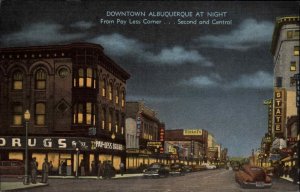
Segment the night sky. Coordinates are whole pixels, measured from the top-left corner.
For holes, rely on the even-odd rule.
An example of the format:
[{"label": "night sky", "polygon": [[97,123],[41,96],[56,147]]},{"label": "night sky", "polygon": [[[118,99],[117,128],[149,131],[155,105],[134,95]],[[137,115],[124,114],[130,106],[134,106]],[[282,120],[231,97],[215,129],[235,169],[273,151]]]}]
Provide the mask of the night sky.
[{"label": "night sky", "polygon": [[[274,25],[276,17],[295,15],[299,13],[299,2],[278,1],[272,2],[244,2],[240,1],[226,2],[203,2],[171,1],[165,2],[155,1],[151,2],[85,1],[76,0],[56,1],[43,1],[1,0],[0,17],[0,47],[8,47],[55,44],[65,44],[73,42],[88,42],[100,44],[104,47],[104,52],[131,74],[131,78],[127,81],[127,100],[144,100],[146,105],[156,110],[161,121],[166,122],[166,129],[191,128],[198,128],[205,129],[214,134],[218,143],[229,149],[229,155],[236,156],[249,156],[252,149],[258,148],[262,137],[267,130],[267,107],[263,105],[263,100],[272,98],[273,76],[273,64],[270,49]],[[171,16],[167,17],[149,16],[150,12],[156,13],[160,12],[192,12],[192,17]],[[146,12],[146,16],[108,16],[114,11]],[[232,23],[225,25],[212,23],[212,19],[230,21]],[[224,14],[219,17],[208,17],[207,12],[220,12]],[[142,19],[161,21],[161,24],[144,24]],[[196,21],[198,24],[179,24],[178,18],[182,21]],[[101,24],[101,20],[113,20],[113,24]],[[116,23],[117,19],[128,21],[125,25]],[[196,12],[203,12],[203,17],[196,17]],[[209,19],[210,24],[199,24],[199,21],[207,21]],[[134,20],[138,20],[142,24],[132,24]]]}]

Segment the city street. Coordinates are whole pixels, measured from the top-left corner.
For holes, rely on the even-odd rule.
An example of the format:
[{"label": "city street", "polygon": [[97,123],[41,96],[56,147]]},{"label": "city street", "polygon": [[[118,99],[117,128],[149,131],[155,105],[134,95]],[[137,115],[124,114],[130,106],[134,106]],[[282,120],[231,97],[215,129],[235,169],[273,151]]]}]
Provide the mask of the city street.
[{"label": "city street", "polygon": [[294,192],[298,191],[298,186],[284,180],[274,180],[273,185],[271,189],[241,189],[234,179],[234,172],[231,170],[220,169],[218,170],[213,170],[191,173],[184,176],[171,176],[167,178],[151,179],[146,179],[141,177],[137,178],[133,178],[105,180],[97,180],[93,179],[89,180],[83,179],[79,180],[69,179],[50,179],[49,186],[41,188],[31,189],[30,191],[44,192],[65,191],[63,192],[74,191],[88,191],[111,192],[197,192],[201,191],[216,192],[220,191],[233,192],[259,192],[263,191],[270,192],[276,192],[289,191]]}]

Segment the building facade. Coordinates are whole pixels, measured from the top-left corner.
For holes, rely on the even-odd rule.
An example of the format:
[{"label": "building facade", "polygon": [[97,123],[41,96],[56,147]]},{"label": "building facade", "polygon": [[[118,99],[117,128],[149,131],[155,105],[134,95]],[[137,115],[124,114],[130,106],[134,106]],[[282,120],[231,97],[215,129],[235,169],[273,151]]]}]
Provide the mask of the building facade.
[{"label": "building facade", "polygon": [[164,123],[160,122],[155,111],[144,104],[144,102],[134,101],[126,103],[126,142],[127,160],[126,164],[128,169],[134,169],[143,165],[148,165],[155,162],[162,162],[166,163],[166,158],[163,153],[164,133],[165,127]]},{"label": "building facade", "polygon": [[[286,144],[288,140],[292,141],[296,139],[297,135],[293,134],[288,128],[290,125],[291,119],[297,117],[296,96],[296,83],[295,74],[299,73],[299,24],[300,20],[299,16],[293,16],[289,17],[284,17],[276,19],[275,28],[273,34],[272,44],[271,51],[273,56],[274,64],[274,86],[273,109],[273,128],[272,135],[274,139],[273,144],[281,139],[285,140]],[[278,150],[273,148],[273,153],[275,152],[280,153],[282,157],[289,156],[293,156],[296,151],[292,150],[294,142],[289,142],[287,146]]]},{"label": "building facade", "polygon": [[117,169],[121,161],[125,161],[125,110],[126,80],[131,76],[112,60],[104,54],[103,49],[100,45],[87,43],[72,43],[74,44],[15,48],[0,48],[0,92],[1,96],[0,101],[0,143],[1,159],[24,159],[25,127],[23,115],[25,110],[29,110],[31,117],[28,123],[28,132],[29,158],[37,157],[40,170],[44,157],[53,162],[54,170],[58,172],[60,163],[66,160],[67,166],[67,174],[72,175],[77,170],[76,163],[80,164],[84,169],[85,174],[90,174],[98,160],[105,161],[111,161]]},{"label": "building facade", "polygon": [[207,160],[207,147],[208,133],[206,130],[200,129],[175,129],[171,130],[165,130],[165,153],[169,154],[171,158],[174,162],[180,162],[190,164],[201,164],[201,162],[206,162]]}]

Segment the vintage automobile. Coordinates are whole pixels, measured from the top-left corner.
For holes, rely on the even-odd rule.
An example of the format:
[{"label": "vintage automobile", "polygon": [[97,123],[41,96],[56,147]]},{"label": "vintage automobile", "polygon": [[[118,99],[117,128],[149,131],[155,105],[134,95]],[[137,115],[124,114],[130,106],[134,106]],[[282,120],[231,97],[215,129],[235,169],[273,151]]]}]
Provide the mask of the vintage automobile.
[{"label": "vintage automobile", "polygon": [[0,161],[0,175],[24,175],[24,163],[22,161],[18,160],[9,160],[7,161]]},{"label": "vintage automobile", "polygon": [[216,169],[216,165],[205,163],[201,165],[203,165],[207,168],[205,169]]},{"label": "vintage automobile", "polygon": [[235,172],[235,179],[237,183],[239,183],[242,188],[250,187],[263,188],[269,188],[272,186],[272,182],[271,178],[267,175],[263,168],[257,166],[245,165],[244,165],[239,169],[240,170]]},{"label": "vintage automobile", "polygon": [[111,161],[104,161],[103,166],[103,179],[109,179],[113,177],[115,177],[116,173],[116,171],[114,167],[113,166]]},{"label": "vintage automobile", "polygon": [[187,167],[182,163],[174,163],[170,165],[170,175],[180,175],[180,176],[184,175],[187,171]]},{"label": "vintage automobile", "polygon": [[153,178],[162,177],[168,177],[169,175],[170,170],[169,170],[168,166],[165,165],[161,163],[154,163],[150,164],[148,168],[144,170],[143,176],[145,177],[143,178],[147,178],[151,177]]}]

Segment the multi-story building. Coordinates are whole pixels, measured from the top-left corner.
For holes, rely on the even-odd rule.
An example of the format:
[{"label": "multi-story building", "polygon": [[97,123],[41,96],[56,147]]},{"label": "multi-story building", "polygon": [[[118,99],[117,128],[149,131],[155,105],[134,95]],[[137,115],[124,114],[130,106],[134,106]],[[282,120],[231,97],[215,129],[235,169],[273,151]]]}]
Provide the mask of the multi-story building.
[{"label": "multi-story building", "polygon": [[219,157],[220,145],[217,143],[215,138],[213,134],[212,133],[208,133],[207,146],[208,146],[207,149],[207,160],[211,163],[217,163]]},{"label": "multi-story building", "polygon": [[[274,64],[274,84],[273,113],[274,114],[273,119],[273,130],[272,134],[275,138],[275,142],[280,139],[288,140],[292,140],[298,136],[295,134],[293,135],[289,134],[295,132],[288,132],[287,126],[289,119],[297,116],[296,99],[296,85],[295,74],[299,72],[299,28],[300,16],[291,16],[289,17],[276,18],[275,28],[273,34],[272,44],[271,51],[273,56]],[[291,146],[287,146],[287,149],[280,149],[284,156],[297,151],[289,150]]]},{"label": "multi-story building", "polygon": [[203,161],[206,161],[207,155],[207,144],[208,134],[206,130],[200,129],[168,129],[170,130],[165,130],[165,153],[171,154],[170,155],[171,159],[175,162],[182,162],[190,164],[190,163],[195,164],[199,164]]},{"label": "multi-story building", "polygon": [[112,60],[104,54],[103,49],[100,45],[87,43],[72,43],[74,44],[13,48],[0,48],[0,111],[1,115],[0,122],[0,150],[1,159],[24,159],[25,137],[25,128],[23,116],[25,111],[29,110],[31,117],[28,123],[29,141],[29,159],[36,157],[39,164],[39,170],[45,157],[53,163],[54,170],[58,170],[59,164],[63,161],[67,162],[67,174],[74,174],[76,162],[80,162],[86,173],[91,171],[92,162],[110,160],[117,169],[121,161],[125,161],[125,110],[126,80],[131,76]]},{"label": "multi-story building", "polygon": [[163,157],[163,153],[164,133],[165,127],[164,123],[160,122],[155,111],[144,104],[144,102],[133,101],[126,103],[126,142],[127,160],[126,164],[129,169],[138,167],[142,165],[147,165],[159,161],[164,161],[167,159]]}]

